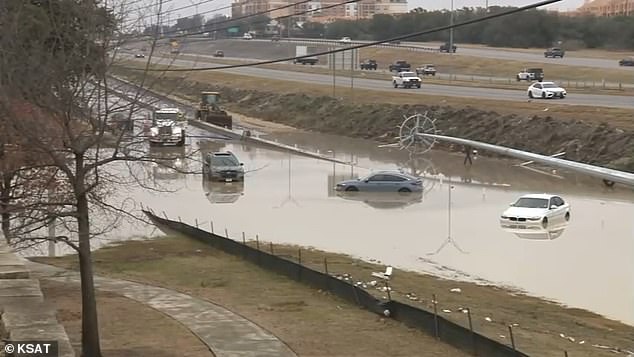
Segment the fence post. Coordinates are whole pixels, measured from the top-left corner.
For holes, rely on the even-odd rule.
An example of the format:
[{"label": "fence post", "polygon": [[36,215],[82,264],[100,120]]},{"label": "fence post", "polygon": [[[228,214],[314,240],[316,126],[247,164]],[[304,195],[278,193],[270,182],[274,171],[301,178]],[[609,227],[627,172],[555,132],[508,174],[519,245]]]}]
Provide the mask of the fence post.
[{"label": "fence post", "polygon": [[299,248],[298,251],[298,265],[299,263],[298,272],[298,281],[301,281],[302,265],[302,259],[301,252],[301,248]]},{"label": "fence post", "polygon": [[197,229],[198,227],[198,221],[196,217],[195,219],[195,225]]},{"label": "fence post", "polygon": [[270,242],[270,252],[273,256],[274,255],[274,251],[272,242]]},{"label": "fence post", "polygon": [[259,237],[256,233],[256,247],[258,251],[260,250],[259,241]]},{"label": "fence post", "polygon": [[245,234],[246,233],[242,232],[242,237],[243,243],[245,240]]},{"label": "fence post", "polygon": [[169,219],[165,212],[163,210],[162,214],[163,212],[163,216],[164,216],[166,220],[170,220]]},{"label": "fence post", "polygon": [[432,301],[434,309],[434,320],[435,336],[438,340],[439,338],[439,329],[438,320],[437,303],[436,296],[434,293],[432,296]]},{"label": "fence post", "polygon": [[211,233],[214,234],[214,226],[213,221],[210,221]]},{"label": "fence post", "polygon": [[513,350],[516,350],[514,338],[513,333],[512,326],[510,325],[508,325],[509,334],[511,341],[511,343]]},{"label": "fence post", "polygon": [[467,312],[469,327],[471,336],[471,340],[473,352],[473,354],[477,356],[477,353],[475,341],[475,336],[473,327],[471,314],[470,309],[471,308],[466,308]]},{"label": "fence post", "polygon": [[324,264],[325,274],[328,275],[329,275],[328,269],[327,258],[328,257],[324,257]]},{"label": "fence post", "polygon": [[179,216],[178,215],[179,222],[182,223],[181,217]]},{"label": "fence post", "polygon": [[564,356],[567,357],[568,357],[568,353],[565,349],[564,351]]},{"label": "fence post", "polygon": [[228,233],[228,231],[226,227],[225,230],[225,234],[226,238],[229,238]]}]

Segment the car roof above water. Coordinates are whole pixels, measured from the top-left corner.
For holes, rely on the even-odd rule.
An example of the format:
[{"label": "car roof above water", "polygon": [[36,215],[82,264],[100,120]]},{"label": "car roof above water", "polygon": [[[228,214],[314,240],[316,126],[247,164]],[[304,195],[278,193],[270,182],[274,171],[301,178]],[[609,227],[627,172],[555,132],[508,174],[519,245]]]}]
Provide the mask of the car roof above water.
[{"label": "car roof above water", "polygon": [[556,195],[544,193],[540,194],[527,194],[520,197],[521,198],[530,198],[545,199],[549,199],[555,196],[557,196]]},{"label": "car roof above water", "polygon": [[400,176],[406,178],[410,180],[418,180],[421,178],[419,177],[413,176],[409,174],[398,171],[388,170],[381,170],[379,171],[375,171],[368,175],[368,176],[380,174],[384,174],[391,175]]}]

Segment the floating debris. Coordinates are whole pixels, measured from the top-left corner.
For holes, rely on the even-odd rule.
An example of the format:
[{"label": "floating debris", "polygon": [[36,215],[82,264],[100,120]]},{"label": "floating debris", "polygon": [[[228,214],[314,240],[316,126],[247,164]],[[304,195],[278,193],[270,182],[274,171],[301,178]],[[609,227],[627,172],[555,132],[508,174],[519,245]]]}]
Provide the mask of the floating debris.
[{"label": "floating debris", "polygon": [[451,313],[451,310],[445,309],[441,310],[446,313]]},{"label": "floating debris", "polygon": [[454,288],[450,289],[450,292],[461,293],[461,289],[459,288]]},{"label": "floating debris", "polygon": [[492,319],[489,317],[485,317],[485,320],[488,322],[492,322]]}]

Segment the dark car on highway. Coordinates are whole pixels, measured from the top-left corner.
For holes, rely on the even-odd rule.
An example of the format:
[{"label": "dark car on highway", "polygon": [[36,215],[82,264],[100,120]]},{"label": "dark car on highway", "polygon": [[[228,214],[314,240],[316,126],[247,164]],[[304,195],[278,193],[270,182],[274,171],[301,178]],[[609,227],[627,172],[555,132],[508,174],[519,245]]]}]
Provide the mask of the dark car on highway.
[{"label": "dark car on highway", "polygon": [[136,55],[135,53],[135,58],[145,58],[145,55],[141,53],[137,53]]},{"label": "dark car on highway", "polygon": [[377,60],[370,59],[361,63],[360,66],[361,70],[377,70],[378,65],[376,61]]},{"label": "dark car on highway", "polygon": [[627,58],[620,60],[619,63],[620,66],[634,66],[634,58]]},{"label": "dark car on highway", "polygon": [[215,51],[215,52],[213,56],[216,57],[224,57],[224,52],[222,50],[219,50]]},{"label": "dark car on highway", "polygon": [[278,35],[273,35],[271,39],[273,41],[280,41],[281,37]]}]

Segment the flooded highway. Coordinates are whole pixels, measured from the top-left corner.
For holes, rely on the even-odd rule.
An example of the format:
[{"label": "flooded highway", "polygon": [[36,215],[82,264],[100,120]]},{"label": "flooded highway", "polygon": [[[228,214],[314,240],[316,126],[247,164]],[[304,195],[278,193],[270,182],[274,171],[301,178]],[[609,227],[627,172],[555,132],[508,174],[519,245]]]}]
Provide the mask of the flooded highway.
[{"label": "flooded highway", "polygon": [[[216,233],[228,232],[230,237],[241,240],[243,231],[251,240],[257,234],[261,240],[295,244],[377,260],[400,268],[432,273],[443,277],[509,286],[572,306],[586,309],[634,325],[634,223],[634,192],[623,187],[607,188],[598,180],[555,172],[561,179],[514,166],[514,162],[478,157],[471,168],[463,166],[463,156],[439,151],[432,151],[414,162],[408,162],[407,153],[393,149],[379,148],[372,142],[311,133],[289,132],[267,135],[271,139],[332,155],[339,159],[357,161],[357,166],[342,165],[231,141],[203,138],[210,135],[199,129],[191,129],[186,149],[152,148],[160,158],[187,170],[200,171],[200,161],[182,159],[187,152],[232,150],[243,163],[246,172],[244,184],[209,182],[200,175],[185,175],[152,163],[135,164],[134,171],[147,176],[149,185],[158,185],[173,192],[153,192],[137,186],[119,190],[117,200],[130,202],[130,210],[137,209],[141,204],[169,217],[209,229],[212,221]],[[571,206],[571,221],[552,222],[547,228],[500,227],[499,215],[522,194],[543,192],[561,195]],[[370,195],[337,195],[333,188],[336,182],[368,174],[373,170],[397,168],[427,176],[423,182],[424,192],[421,196],[380,194]],[[124,224],[95,244],[150,234],[155,230],[144,224]],[[127,168],[121,167],[120,175],[128,174]]]}]

